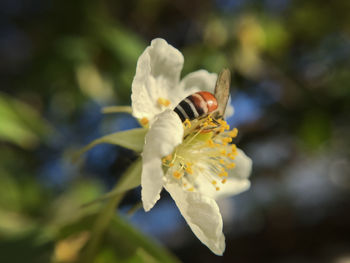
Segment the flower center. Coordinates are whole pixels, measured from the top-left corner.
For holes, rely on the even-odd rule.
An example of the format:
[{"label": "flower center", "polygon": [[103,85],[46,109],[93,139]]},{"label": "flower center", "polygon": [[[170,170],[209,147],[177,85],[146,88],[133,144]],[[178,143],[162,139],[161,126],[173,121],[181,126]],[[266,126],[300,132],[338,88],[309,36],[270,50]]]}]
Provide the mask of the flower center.
[{"label": "flower center", "polygon": [[167,156],[162,159],[163,165],[166,171],[167,178],[181,184],[183,188],[189,191],[195,191],[201,182],[198,180],[207,180],[218,192],[220,189],[220,184],[224,184],[227,180],[228,170],[235,167],[234,159],[237,154],[237,149],[235,144],[231,144],[233,138],[237,137],[238,130],[235,128],[230,131],[229,125],[223,119],[213,120],[210,115],[202,119],[190,121],[188,120],[184,121],[184,138],[182,144],[176,147],[172,154]]}]

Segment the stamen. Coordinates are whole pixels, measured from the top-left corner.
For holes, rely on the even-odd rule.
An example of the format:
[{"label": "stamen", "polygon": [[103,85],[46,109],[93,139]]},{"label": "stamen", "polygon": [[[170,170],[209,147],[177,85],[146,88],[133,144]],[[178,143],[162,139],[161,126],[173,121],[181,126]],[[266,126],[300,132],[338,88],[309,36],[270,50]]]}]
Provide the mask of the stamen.
[{"label": "stamen", "polygon": [[148,125],[149,121],[148,118],[144,117],[142,118],[141,118],[140,122],[142,126],[144,126]]},{"label": "stamen", "polygon": [[215,145],[212,139],[208,139],[210,140],[207,140],[207,145],[208,143],[209,147],[214,147]]},{"label": "stamen", "polygon": [[[175,172],[170,172],[171,177],[175,178],[185,191],[196,191],[196,180],[206,180],[216,191],[220,191],[219,183],[223,184],[227,183],[228,171],[237,165],[232,161],[238,153],[237,148],[235,144],[229,145],[238,134],[238,130],[234,127],[230,132],[228,123],[222,119],[216,120],[210,114],[205,118],[201,118],[192,120],[186,119],[183,123],[185,134],[183,143],[177,146],[173,154],[166,156],[162,159],[165,167],[175,166],[170,170]],[[203,176],[198,176],[198,173]]]},{"label": "stamen", "polygon": [[162,98],[161,97],[157,99],[158,104],[162,106],[168,107],[171,103],[168,99]]},{"label": "stamen", "polygon": [[233,138],[237,137],[238,133],[238,129],[236,128],[235,128],[229,132],[229,136]]},{"label": "stamen", "polygon": [[191,128],[191,123],[189,119],[186,119],[183,123],[184,128]]},{"label": "stamen", "polygon": [[221,177],[227,177],[228,175],[229,174],[225,171],[221,171],[218,176]]},{"label": "stamen", "polygon": [[230,137],[224,137],[223,139],[222,137],[222,142],[227,144],[228,143],[232,142],[232,138]]},{"label": "stamen", "polygon": [[227,169],[231,169],[235,167],[236,165],[236,164],[232,162],[232,163],[227,164],[226,167]]},{"label": "stamen", "polygon": [[231,148],[232,152],[236,152],[237,150],[237,148],[235,144],[232,144]]},{"label": "stamen", "polygon": [[193,174],[193,171],[191,167],[189,166],[187,166],[185,170],[188,174]]},{"label": "stamen", "polygon": [[235,154],[233,153],[228,153],[227,156],[228,157],[232,160],[236,159],[235,158]]},{"label": "stamen", "polygon": [[180,172],[176,171],[173,173],[173,177],[177,179],[179,179],[183,176],[182,175]]}]

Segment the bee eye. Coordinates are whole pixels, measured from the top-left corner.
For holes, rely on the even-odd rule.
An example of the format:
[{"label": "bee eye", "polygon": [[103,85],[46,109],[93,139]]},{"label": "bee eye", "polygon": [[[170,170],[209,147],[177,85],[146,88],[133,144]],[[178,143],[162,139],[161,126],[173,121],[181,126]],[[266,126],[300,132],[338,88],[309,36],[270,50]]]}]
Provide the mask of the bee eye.
[{"label": "bee eye", "polygon": [[213,94],[205,91],[201,91],[193,94],[189,96],[183,100],[176,106],[174,110],[178,115],[183,122],[187,119],[192,120],[196,118],[204,116],[216,110],[218,106],[217,100]]}]

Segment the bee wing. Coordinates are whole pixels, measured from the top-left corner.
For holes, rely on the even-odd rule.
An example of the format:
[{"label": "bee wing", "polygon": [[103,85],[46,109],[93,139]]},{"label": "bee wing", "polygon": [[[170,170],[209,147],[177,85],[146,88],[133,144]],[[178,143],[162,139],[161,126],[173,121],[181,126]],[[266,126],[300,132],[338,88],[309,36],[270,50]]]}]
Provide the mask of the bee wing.
[{"label": "bee wing", "polygon": [[218,107],[214,114],[214,117],[219,118],[223,116],[225,112],[227,103],[228,101],[230,90],[230,85],[231,75],[229,69],[225,68],[220,72],[218,77],[217,80],[215,88],[214,95],[216,98],[218,103]]}]

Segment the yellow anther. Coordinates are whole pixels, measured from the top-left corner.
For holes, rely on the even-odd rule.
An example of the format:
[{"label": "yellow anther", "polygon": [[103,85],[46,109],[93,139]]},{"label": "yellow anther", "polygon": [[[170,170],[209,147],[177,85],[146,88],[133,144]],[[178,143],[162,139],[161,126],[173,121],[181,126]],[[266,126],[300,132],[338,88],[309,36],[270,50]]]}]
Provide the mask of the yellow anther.
[{"label": "yellow anther", "polygon": [[207,145],[208,143],[209,147],[214,147],[215,145],[212,139],[208,139],[210,140],[207,140]]},{"label": "yellow anther", "polygon": [[224,179],[220,182],[223,184],[225,184],[227,180],[225,179]]},{"label": "yellow anther", "polygon": [[202,126],[205,127],[209,126],[209,123],[208,122],[204,122]]},{"label": "yellow anther", "polygon": [[227,169],[231,169],[235,167],[236,165],[236,164],[232,162],[232,163],[227,164],[226,167]]},{"label": "yellow anther", "polygon": [[171,103],[168,99],[162,98],[161,97],[157,99],[158,104],[162,106],[165,106],[166,107],[170,105]]},{"label": "yellow anther", "polygon": [[184,127],[187,128],[187,127],[190,128],[191,127],[191,123],[189,119],[186,119],[183,123]]},{"label": "yellow anther", "polygon": [[186,187],[187,185],[187,183],[184,183],[183,186]]},{"label": "yellow anther", "polygon": [[176,171],[173,173],[173,177],[177,179],[179,179],[183,176],[182,175],[180,172]]},{"label": "yellow anther", "polygon": [[170,163],[168,164],[169,166],[170,167],[174,166],[174,163]]},{"label": "yellow anther", "polygon": [[218,191],[221,189],[218,187],[215,188],[217,192]]},{"label": "yellow anther", "polygon": [[222,159],[219,160],[220,164],[225,164],[225,161]]},{"label": "yellow anther", "polygon": [[188,191],[193,192],[194,191],[194,187],[192,187],[188,189]]},{"label": "yellow anther", "polygon": [[149,122],[148,118],[144,117],[142,118],[141,118],[140,122],[142,126],[146,126]]},{"label": "yellow anther", "polygon": [[232,160],[234,160],[235,159],[235,155],[237,154],[234,153],[228,153],[227,156],[228,157]]},{"label": "yellow anther", "polygon": [[217,122],[222,125],[227,123],[222,119],[218,119]]},{"label": "yellow anther", "polygon": [[228,175],[229,174],[225,171],[221,171],[223,172],[220,172],[218,176],[221,177],[227,177]]},{"label": "yellow anther", "polygon": [[165,155],[164,159],[169,161],[172,160],[172,155],[171,154],[166,156]]},{"label": "yellow anther", "polygon": [[222,137],[222,142],[225,143],[227,143],[232,142],[232,138],[230,137],[224,137],[223,139]]},{"label": "yellow anther", "polygon": [[236,152],[237,150],[237,148],[235,144],[232,144],[231,148],[232,152]]},{"label": "yellow anther", "polygon": [[221,133],[225,131],[225,127],[224,126],[220,126],[219,131],[219,133]]},{"label": "yellow anther", "polygon": [[238,129],[236,128],[235,128],[229,132],[229,136],[233,138],[237,137],[238,133]]},{"label": "yellow anther", "polygon": [[193,174],[193,171],[191,167],[189,166],[187,166],[185,170],[188,174]]},{"label": "yellow anther", "polygon": [[214,185],[218,184],[217,183],[214,179],[211,183]]},{"label": "yellow anther", "polygon": [[227,124],[226,123],[225,128],[226,130],[230,130],[230,126]]},{"label": "yellow anther", "polygon": [[223,150],[220,150],[220,154],[222,155],[226,155],[227,153],[225,149],[221,149]]}]

